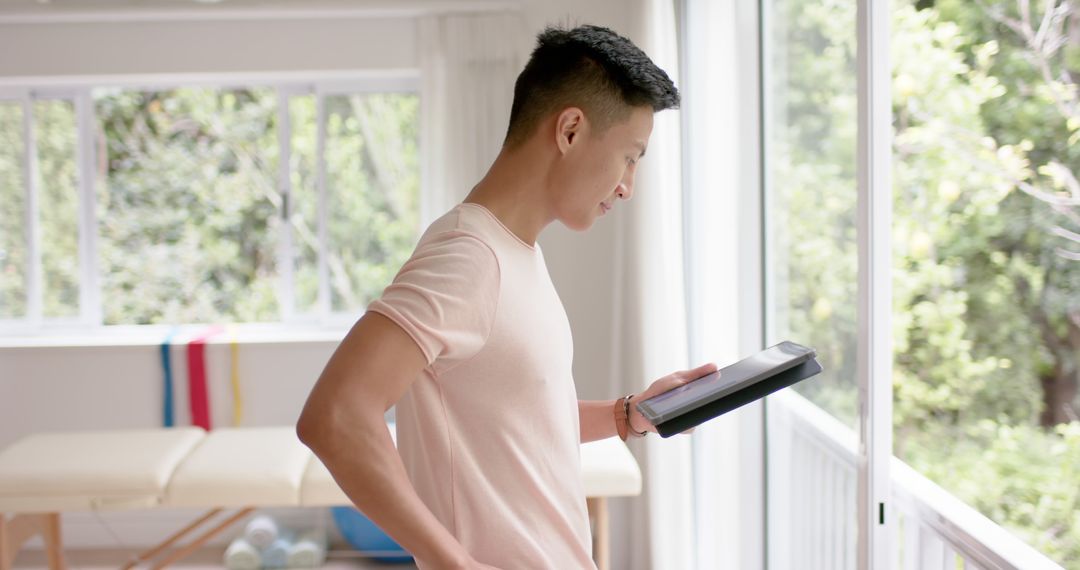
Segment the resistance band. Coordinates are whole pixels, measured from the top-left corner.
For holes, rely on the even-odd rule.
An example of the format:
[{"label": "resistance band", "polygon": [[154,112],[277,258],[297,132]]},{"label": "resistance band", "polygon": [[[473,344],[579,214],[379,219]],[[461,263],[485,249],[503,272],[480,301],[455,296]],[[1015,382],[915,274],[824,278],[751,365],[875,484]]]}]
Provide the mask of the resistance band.
[{"label": "resistance band", "polygon": [[189,398],[192,424],[211,431],[210,409],[209,398],[207,388],[205,360],[205,346],[207,339],[219,332],[219,327],[215,327],[188,342],[187,349]]},{"label": "resistance band", "polygon": [[242,398],[239,375],[239,349],[235,327],[230,326],[228,330],[230,339],[231,369],[231,383],[233,394],[233,426],[240,426],[242,422],[243,409]]},{"label": "resistance band", "polygon": [[174,414],[173,389],[173,384],[171,360],[171,346],[172,340],[177,332],[177,328],[173,327],[160,345],[160,357],[163,370],[164,381],[163,392],[163,427],[173,427],[175,423]]}]

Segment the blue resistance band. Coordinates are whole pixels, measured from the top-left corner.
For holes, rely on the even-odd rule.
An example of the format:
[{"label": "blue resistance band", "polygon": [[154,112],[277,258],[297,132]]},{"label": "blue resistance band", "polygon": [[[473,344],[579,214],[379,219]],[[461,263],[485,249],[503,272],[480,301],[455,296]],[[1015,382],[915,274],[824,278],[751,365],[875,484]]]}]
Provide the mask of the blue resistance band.
[{"label": "blue resistance band", "polygon": [[163,408],[163,423],[164,427],[173,427],[175,422],[174,417],[173,386],[171,359],[171,342],[178,330],[174,327],[168,334],[160,346],[161,361],[164,374],[164,384],[163,393],[164,397]]}]

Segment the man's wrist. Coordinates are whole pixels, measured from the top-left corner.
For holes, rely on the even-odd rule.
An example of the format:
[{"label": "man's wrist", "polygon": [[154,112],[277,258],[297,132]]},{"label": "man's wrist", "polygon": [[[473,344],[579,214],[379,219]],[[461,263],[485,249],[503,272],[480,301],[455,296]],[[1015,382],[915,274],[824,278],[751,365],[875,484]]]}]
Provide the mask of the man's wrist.
[{"label": "man's wrist", "polygon": [[634,401],[638,396],[630,395],[627,400],[628,414],[628,424],[631,432],[640,437],[647,435],[648,429],[651,425],[636,407]]},{"label": "man's wrist", "polygon": [[631,419],[631,413],[630,401],[634,395],[631,394],[615,400],[613,408],[614,421],[618,437],[624,441],[631,437],[643,437],[647,432],[638,430],[633,425]]}]

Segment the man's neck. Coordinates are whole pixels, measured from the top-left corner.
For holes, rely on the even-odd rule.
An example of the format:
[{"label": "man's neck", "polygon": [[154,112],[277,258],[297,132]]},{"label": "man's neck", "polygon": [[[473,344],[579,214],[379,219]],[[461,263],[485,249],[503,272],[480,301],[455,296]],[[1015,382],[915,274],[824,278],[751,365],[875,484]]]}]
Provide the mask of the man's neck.
[{"label": "man's neck", "polygon": [[555,219],[551,206],[546,177],[547,169],[543,158],[536,160],[543,153],[536,153],[525,147],[509,151],[503,149],[484,177],[472,190],[464,201],[481,205],[488,209],[512,232],[527,244],[534,245],[542,230]]}]

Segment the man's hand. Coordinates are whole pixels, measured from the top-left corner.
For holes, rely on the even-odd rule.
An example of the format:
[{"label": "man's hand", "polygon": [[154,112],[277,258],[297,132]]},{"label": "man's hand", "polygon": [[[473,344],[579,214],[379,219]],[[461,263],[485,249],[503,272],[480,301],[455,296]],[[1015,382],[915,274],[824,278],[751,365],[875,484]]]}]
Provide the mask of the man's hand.
[{"label": "man's hand", "polygon": [[[670,390],[716,371],[719,367],[714,363],[707,363],[694,369],[675,372],[659,379],[654,382],[643,392],[634,396],[630,402],[630,426],[637,432],[657,432],[656,428],[636,409],[636,403],[664,393]],[[683,432],[690,433],[693,429]]]}]

